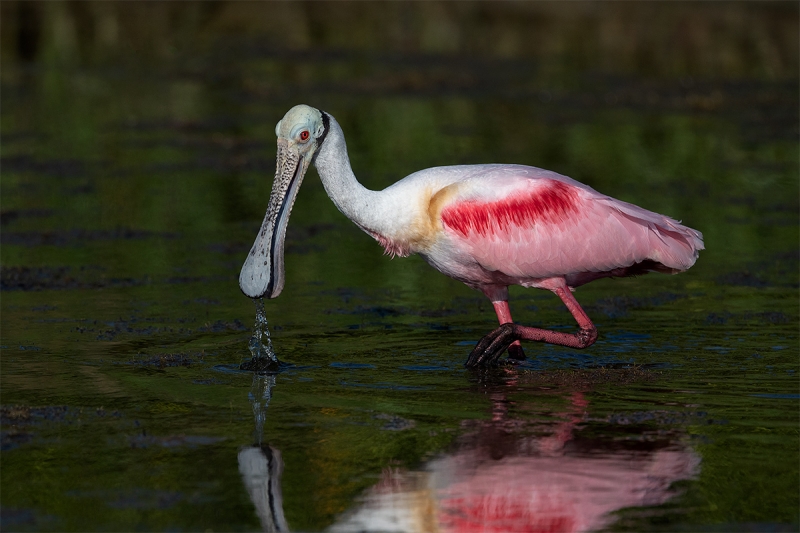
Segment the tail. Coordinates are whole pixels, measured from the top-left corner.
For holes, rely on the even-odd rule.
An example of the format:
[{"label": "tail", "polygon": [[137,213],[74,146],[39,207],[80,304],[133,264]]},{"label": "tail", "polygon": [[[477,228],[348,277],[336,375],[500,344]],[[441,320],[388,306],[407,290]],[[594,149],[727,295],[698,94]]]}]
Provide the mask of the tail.
[{"label": "tail", "polygon": [[655,271],[667,273],[676,273],[685,271],[694,265],[699,255],[699,251],[704,249],[703,236],[701,232],[683,225],[669,217],[655,213],[631,204],[610,198],[608,198],[608,205],[614,209],[619,215],[631,221],[647,226],[649,230],[650,246],[650,251],[642,266],[647,265],[641,270]]}]

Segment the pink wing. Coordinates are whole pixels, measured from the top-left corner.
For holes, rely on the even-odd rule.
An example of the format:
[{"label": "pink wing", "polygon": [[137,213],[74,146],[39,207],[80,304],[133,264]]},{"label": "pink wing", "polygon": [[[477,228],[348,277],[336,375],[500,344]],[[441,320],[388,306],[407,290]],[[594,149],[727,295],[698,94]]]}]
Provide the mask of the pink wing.
[{"label": "pink wing", "polygon": [[[651,270],[682,271],[692,266],[703,246],[702,233],[684,226],[670,218],[609,197],[571,179],[551,172],[529,167],[507,167],[469,178],[458,184],[458,194],[441,209],[441,220],[448,235],[486,270],[497,271],[515,278],[532,279],[566,276],[570,285],[579,285],[602,275],[584,275],[608,273],[644,262],[653,262]],[[621,271],[612,275],[625,275]]]}]

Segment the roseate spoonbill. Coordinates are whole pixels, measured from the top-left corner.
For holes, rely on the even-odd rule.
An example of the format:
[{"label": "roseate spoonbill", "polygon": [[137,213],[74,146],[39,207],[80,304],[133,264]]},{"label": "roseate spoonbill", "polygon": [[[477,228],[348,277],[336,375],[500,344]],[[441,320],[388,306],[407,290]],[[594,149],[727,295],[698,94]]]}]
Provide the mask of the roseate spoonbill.
[{"label": "roseate spoonbill", "polygon": [[[543,169],[519,165],[491,164],[438,167],[416,172],[381,191],[368,190],[358,182],[350,166],[343,130],[331,115],[304,104],[291,108],[276,126],[277,144],[276,172],[267,211],[260,230],[238,277],[241,290],[250,298],[278,297],[284,285],[284,240],[290,212],[307,168],[313,161],[325,189],[337,208],[367,234],[376,239],[392,257],[419,253],[433,268],[482,292],[491,300],[501,325],[480,340],[466,361],[468,367],[493,365],[507,348],[511,359],[525,358],[519,340],[541,341],[575,348],[589,347],[597,338],[597,330],[571,293],[574,288],[599,278],[632,276],[652,271],[671,273],[683,272],[694,264],[703,245],[702,234],[670,218],[612,198],[570,178]],[[508,302],[509,284],[552,290],[564,303],[579,325],[579,332],[571,334],[513,324]]]}]

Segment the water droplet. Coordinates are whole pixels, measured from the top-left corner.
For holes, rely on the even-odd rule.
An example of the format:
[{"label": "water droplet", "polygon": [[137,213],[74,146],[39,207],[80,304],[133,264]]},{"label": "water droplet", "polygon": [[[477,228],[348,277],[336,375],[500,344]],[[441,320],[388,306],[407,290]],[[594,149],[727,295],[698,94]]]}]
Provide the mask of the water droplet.
[{"label": "water droplet", "polygon": [[278,360],[273,348],[266,318],[263,299],[253,299],[256,306],[256,318],[252,335],[249,342],[249,349],[252,355],[253,359],[260,358],[266,358],[277,363]]}]

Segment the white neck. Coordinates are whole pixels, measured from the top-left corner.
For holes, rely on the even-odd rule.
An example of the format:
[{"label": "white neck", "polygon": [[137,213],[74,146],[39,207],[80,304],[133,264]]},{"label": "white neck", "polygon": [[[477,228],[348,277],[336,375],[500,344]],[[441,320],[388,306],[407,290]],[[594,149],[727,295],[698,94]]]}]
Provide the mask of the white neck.
[{"label": "white neck", "polygon": [[330,119],[328,131],[316,157],[315,164],[325,190],[336,206],[343,214],[367,232],[381,233],[381,219],[378,215],[381,210],[381,192],[368,190],[358,182],[352,170],[349,160],[344,135],[339,125],[334,118],[328,115]]}]

